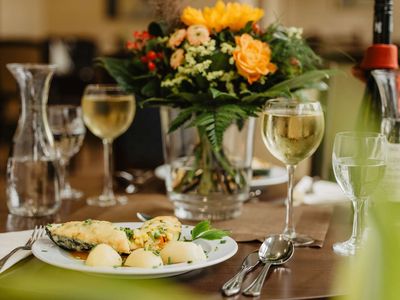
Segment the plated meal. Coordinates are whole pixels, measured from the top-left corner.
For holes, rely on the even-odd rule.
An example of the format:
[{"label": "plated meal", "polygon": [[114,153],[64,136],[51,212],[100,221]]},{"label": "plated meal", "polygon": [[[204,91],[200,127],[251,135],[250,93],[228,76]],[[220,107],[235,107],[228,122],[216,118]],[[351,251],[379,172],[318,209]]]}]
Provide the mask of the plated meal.
[{"label": "plated meal", "polygon": [[46,229],[49,238],[40,240],[33,246],[33,252],[36,257],[48,263],[62,267],[90,272],[124,275],[150,275],[150,277],[159,277],[177,274],[218,263],[231,257],[237,250],[237,245],[228,235],[227,231],[212,228],[208,221],[201,222],[194,227],[181,224],[177,218],[170,216],[159,216],[143,223],[114,223],[96,220],[74,221],[58,224],[49,224]]}]

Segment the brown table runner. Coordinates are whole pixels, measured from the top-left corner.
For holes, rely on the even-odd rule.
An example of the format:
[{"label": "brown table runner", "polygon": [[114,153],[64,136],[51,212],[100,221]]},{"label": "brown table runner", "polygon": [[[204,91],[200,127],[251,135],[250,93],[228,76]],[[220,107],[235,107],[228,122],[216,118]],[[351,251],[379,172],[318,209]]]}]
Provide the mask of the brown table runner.
[{"label": "brown table runner", "polygon": [[[228,229],[232,231],[232,236],[237,242],[262,241],[268,235],[282,232],[284,227],[285,209],[283,205],[274,203],[262,202],[250,202],[243,205],[243,212],[241,216],[235,219],[224,221],[214,221],[212,226],[222,229]],[[80,220],[86,218],[94,217],[115,222],[130,221],[137,221],[136,212],[143,212],[153,216],[160,215],[173,215],[173,207],[171,203],[165,196],[158,194],[138,194],[131,197],[127,205],[96,209],[84,207],[77,212],[71,215],[70,219]],[[295,208],[295,217],[296,231],[306,234],[314,238],[317,241],[311,246],[318,247],[322,247],[329,227],[332,210],[332,206],[325,205],[321,206],[301,206]],[[192,222],[184,221],[185,224],[194,224],[197,222]]]}]

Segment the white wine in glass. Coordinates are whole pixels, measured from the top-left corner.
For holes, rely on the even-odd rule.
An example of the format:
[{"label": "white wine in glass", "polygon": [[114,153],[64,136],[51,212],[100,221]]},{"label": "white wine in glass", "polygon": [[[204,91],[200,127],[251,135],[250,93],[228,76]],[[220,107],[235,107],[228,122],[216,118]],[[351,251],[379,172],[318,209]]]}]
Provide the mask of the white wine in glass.
[{"label": "white wine in glass", "polygon": [[123,196],[115,196],[113,192],[112,179],[113,168],[112,147],[112,143],[114,139],[126,131],[132,122],[135,114],[135,99],[133,95],[126,92],[116,85],[89,85],[85,90],[82,100],[83,119],[86,125],[92,133],[102,139],[104,148],[105,183],[102,195],[87,200],[89,205],[104,206],[110,206],[118,203],[123,204],[128,200]]},{"label": "white wine in glass", "polygon": [[312,155],[319,145],[322,139],[324,131],[324,116],[319,102],[300,102],[290,99],[281,98],[268,101],[262,117],[262,123],[261,127],[263,140],[267,148],[271,154],[281,161],[286,164],[288,175],[288,195],[286,205],[286,223],[284,231],[284,235],[291,239],[296,246],[303,246],[311,244],[315,241],[310,237],[296,233],[293,221],[293,188],[294,172],[298,163]]}]

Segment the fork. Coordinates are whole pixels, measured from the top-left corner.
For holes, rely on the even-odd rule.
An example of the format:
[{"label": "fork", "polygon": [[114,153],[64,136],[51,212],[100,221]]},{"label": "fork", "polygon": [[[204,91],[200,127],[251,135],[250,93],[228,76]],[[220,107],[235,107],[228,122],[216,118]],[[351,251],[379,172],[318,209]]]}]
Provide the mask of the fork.
[{"label": "fork", "polygon": [[31,250],[32,246],[36,240],[44,236],[45,233],[44,226],[40,225],[41,226],[35,226],[35,227],[29,239],[26,243],[25,245],[18,247],[14,249],[8,254],[2,258],[0,260],[0,269],[3,267],[7,260],[17,252],[20,250]]}]

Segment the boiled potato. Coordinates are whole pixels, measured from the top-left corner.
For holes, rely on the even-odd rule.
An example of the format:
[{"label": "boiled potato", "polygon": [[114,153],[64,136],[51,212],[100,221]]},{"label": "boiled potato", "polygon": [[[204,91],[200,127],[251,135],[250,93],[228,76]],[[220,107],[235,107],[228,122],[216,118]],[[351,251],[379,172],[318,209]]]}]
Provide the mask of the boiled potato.
[{"label": "boiled potato", "polygon": [[146,251],[145,249],[141,248],[132,252],[127,258],[124,264],[126,266],[134,267],[147,268],[154,268],[162,266],[163,264],[161,257],[155,254],[151,251]]},{"label": "boiled potato", "polygon": [[86,265],[91,266],[96,266],[101,267],[105,266],[110,267],[121,266],[122,264],[122,259],[118,252],[116,251],[110,246],[106,244],[100,244],[96,246],[90,251],[90,252],[86,260]]},{"label": "boiled potato", "polygon": [[166,246],[161,250],[160,254],[164,264],[172,264],[186,262],[191,262],[204,261],[206,260],[206,256],[201,246],[196,244],[192,242],[176,241],[171,241],[166,244]]}]

